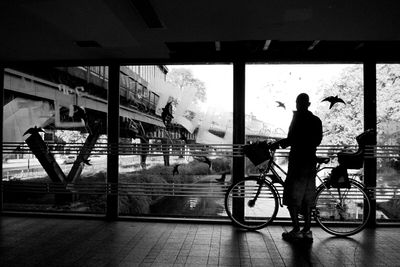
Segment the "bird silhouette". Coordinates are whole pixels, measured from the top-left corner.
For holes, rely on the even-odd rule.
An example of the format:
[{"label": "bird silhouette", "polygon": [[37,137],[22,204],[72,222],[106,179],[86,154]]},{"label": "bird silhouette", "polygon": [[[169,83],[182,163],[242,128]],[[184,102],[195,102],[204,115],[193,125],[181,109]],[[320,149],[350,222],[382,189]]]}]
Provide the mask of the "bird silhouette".
[{"label": "bird silhouette", "polygon": [[90,163],[90,159],[87,159],[82,161],[85,165],[91,166],[93,164]]},{"label": "bird silhouette", "polygon": [[179,174],[179,172],[178,168],[180,165],[181,164],[176,164],[173,168],[173,173],[172,173],[174,177],[175,174]]},{"label": "bird silhouette", "polygon": [[276,107],[283,107],[281,108],[286,109],[286,107],[284,103],[279,101],[274,101],[279,105]]},{"label": "bird silhouette", "polygon": [[331,96],[327,97],[320,102],[322,102],[326,101],[330,102],[330,106],[329,109],[331,109],[336,103],[340,103],[347,104],[342,100],[344,99],[342,99],[337,96]]},{"label": "bird silhouette", "polygon": [[172,115],[172,102],[168,102],[165,106],[166,107],[162,108],[162,112],[161,114],[162,120],[165,125],[170,124],[172,120],[174,117]]},{"label": "bird silhouette", "polygon": [[35,126],[30,128],[22,135],[25,136],[27,134],[33,134],[41,132],[45,133],[45,130],[44,132],[43,128]]}]

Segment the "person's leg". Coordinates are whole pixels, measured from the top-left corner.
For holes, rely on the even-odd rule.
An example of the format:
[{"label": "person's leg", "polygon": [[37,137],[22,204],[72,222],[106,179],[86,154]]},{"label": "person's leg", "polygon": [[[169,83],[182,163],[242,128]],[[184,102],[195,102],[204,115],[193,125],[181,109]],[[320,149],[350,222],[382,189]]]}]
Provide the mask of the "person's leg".
[{"label": "person's leg", "polygon": [[291,230],[296,232],[300,230],[298,215],[299,209],[297,206],[288,206],[288,208],[292,222],[293,230]]},{"label": "person's leg", "polygon": [[286,231],[282,234],[282,238],[287,241],[295,241],[299,240],[303,237],[303,233],[301,232],[300,231],[299,221],[298,217],[299,207],[295,206],[288,206],[288,208],[292,222],[293,229],[291,231],[287,232]]},{"label": "person's leg", "polygon": [[311,229],[311,212],[312,208],[310,207],[306,207],[303,209],[304,217],[304,226],[302,230],[300,232],[302,235],[303,240],[305,240],[309,242],[313,242],[313,235]]},{"label": "person's leg", "polygon": [[305,207],[303,210],[304,222],[304,226],[302,230],[302,232],[308,232],[311,228],[311,207]]}]

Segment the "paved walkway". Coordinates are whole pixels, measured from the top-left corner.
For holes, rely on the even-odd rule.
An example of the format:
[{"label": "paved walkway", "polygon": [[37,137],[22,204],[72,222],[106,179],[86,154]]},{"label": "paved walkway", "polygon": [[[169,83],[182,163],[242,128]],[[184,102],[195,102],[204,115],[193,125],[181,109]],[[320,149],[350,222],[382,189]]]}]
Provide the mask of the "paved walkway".
[{"label": "paved walkway", "polygon": [[350,238],[335,238],[315,226],[313,229],[315,242],[311,245],[300,244],[294,245],[281,240],[281,234],[285,228],[281,226],[271,226],[256,232],[241,231],[227,224],[140,222],[123,221],[109,222],[101,220],[85,219],[43,218],[5,216],[0,218],[0,266],[151,266],[347,266],[400,266],[400,228],[380,228],[373,230],[367,230]]}]

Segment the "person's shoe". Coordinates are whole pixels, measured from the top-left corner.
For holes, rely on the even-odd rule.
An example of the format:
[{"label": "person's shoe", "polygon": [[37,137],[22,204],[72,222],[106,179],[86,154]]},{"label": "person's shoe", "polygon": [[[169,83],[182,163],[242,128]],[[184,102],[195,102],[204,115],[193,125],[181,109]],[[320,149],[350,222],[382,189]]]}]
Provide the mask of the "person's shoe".
[{"label": "person's shoe", "polygon": [[303,235],[303,239],[308,242],[313,242],[313,235],[311,230],[307,231],[301,231],[302,235]]},{"label": "person's shoe", "polygon": [[282,236],[283,240],[288,241],[297,241],[302,239],[303,237],[303,233],[299,231],[295,231],[293,230],[289,232],[286,232],[282,233]]}]

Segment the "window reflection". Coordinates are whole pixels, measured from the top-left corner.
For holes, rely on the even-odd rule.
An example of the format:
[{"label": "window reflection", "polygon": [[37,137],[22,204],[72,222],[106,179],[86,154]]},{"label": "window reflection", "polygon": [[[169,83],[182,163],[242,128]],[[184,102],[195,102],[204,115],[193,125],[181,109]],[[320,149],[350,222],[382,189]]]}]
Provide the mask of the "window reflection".
[{"label": "window reflection", "polygon": [[[318,116],[322,121],[324,134],[322,143],[318,150],[318,155],[331,157],[331,166],[337,164],[336,153],[344,149],[355,149],[356,142],[355,137],[363,131],[363,76],[362,65],[332,64],[292,64],[288,65],[282,64],[247,64],[246,72],[246,143],[266,140],[269,142],[286,137],[293,113],[296,109],[295,102],[297,95],[301,93],[307,93],[310,97],[311,106],[309,110]],[[280,150],[276,155],[276,161],[286,172],[288,150]],[[338,103],[331,107],[329,102],[323,101],[327,96],[337,96],[343,99],[345,103]],[[257,169],[250,161],[246,159],[246,169],[247,175],[259,173]],[[278,217],[289,217],[286,207],[279,210]],[[362,173],[362,169],[352,171],[350,172]],[[278,191],[282,192],[282,188],[278,186]]]},{"label": "window reflection", "polygon": [[377,127],[378,131],[377,142],[377,151],[378,155],[377,160],[377,214],[376,218],[380,221],[400,221],[400,209],[398,193],[400,182],[398,178],[400,173],[399,155],[400,127],[400,94],[397,92],[400,85],[400,64],[377,64]]},{"label": "window reflection", "polygon": [[[127,103],[127,107],[132,109],[133,114],[126,113],[122,115],[121,136],[126,147],[135,147],[136,150],[127,151],[120,156],[120,179],[121,186],[119,210],[121,216],[157,216],[212,217],[225,216],[223,201],[223,193],[230,179],[230,173],[232,152],[226,153],[232,146],[232,65],[170,65],[168,66],[126,66],[122,68],[132,70],[128,80],[136,75],[144,79],[140,85],[136,84],[136,91],[129,89],[130,99]],[[137,108],[138,103],[145,103],[144,99],[148,99],[154,110],[150,109]],[[145,68],[151,72],[144,72]],[[123,95],[121,103],[125,101]]]}]

